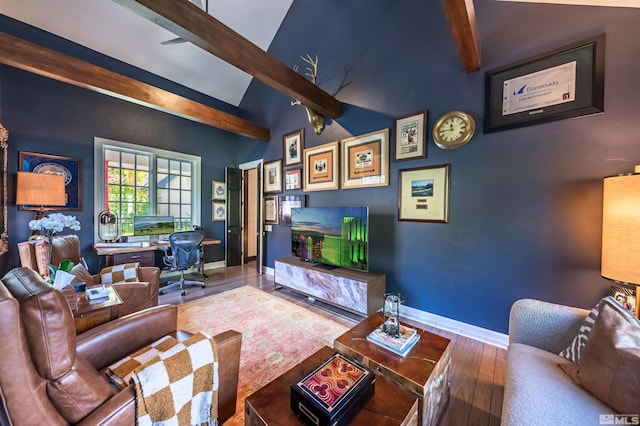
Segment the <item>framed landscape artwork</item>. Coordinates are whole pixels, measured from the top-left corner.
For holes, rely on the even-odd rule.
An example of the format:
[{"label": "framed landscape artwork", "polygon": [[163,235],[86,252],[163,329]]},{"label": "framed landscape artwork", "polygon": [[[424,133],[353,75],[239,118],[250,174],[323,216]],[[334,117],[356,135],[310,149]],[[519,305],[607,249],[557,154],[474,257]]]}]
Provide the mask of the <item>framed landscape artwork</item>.
[{"label": "framed landscape artwork", "polygon": [[[19,151],[19,170],[29,172],[55,174],[62,175],[65,179],[65,192],[67,200],[66,205],[62,207],[55,207],[55,211],[64,210],[82,210],[82,204],[81,159],[77,158],[62,156]],[[20,210],[39,210],[38,206],[20,206]]]},{"label": "framed landscape artwork", "polygon": [[338,189],[339,184],[337,166],[339,149],[337,141],[310,148],[304,149],[304,192],[314,191],[333,190]]},{"label": "framed landscape artwork", "polygon": [[407,160],[426,157],[426,143],[425,132],[427,120],[427,111],[422,111],[412,114],[396,119],[395,126],[395,150],[394,161]]},{"label": "framed landscape artwork", "polygon": [[382,129],[382,130],[342,140],[342,189],[365,187],[384,186],[389,186],[388,170],[389,166],[389,129]]},{"label": "framed landscape artwork", "polygon": [[304,146],[304,129],[302,128],[298,130],[290,133],[283,136],[284,167],[288,166],[297,165],[302,163],[302,157]]},{"label": "framed landscape artwork", "polygon": [[398,221],[436,222],[448,223],[449,214],[450,164],[436,166],[399,170],[399,184]]},{"label": "framed landscape artwork", "polygon": [[277,160],[264,164],[263,174],[264,182],[264,193],[275,193],[282,192],[282,160]]}]

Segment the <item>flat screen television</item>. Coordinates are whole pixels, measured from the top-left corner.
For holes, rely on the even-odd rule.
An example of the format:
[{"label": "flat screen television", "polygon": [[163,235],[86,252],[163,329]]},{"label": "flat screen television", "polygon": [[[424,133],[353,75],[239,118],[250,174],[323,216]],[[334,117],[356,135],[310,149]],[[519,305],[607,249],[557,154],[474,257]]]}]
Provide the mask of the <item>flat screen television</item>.
[{"label": "flat screen television", "polygon": [[325,265],[368,271],[368,254],[369,226],[368,207],[312,207],[310,208],[295,208],[291,210],[292,254],[305,261],[314,262]]},{"label": "flat screen television", "polygon": [[172,233],[175,231],[174,216],[134,216],[134,236],[152,236],[167,235]]}]

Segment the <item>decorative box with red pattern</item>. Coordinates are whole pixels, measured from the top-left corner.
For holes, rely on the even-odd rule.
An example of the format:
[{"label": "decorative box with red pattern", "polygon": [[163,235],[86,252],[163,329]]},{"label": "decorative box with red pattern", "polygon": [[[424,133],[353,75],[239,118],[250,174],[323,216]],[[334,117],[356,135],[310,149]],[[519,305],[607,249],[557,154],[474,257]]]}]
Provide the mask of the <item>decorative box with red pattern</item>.
[{"label": "decorative box with red pattern", "polygon": [[373,395],[375,386],[375,375],[355,361],[337,352],[321,365],[304,376],[291,385],[291,408],[306,423],[319,426],[339,426],[348,424]]}]

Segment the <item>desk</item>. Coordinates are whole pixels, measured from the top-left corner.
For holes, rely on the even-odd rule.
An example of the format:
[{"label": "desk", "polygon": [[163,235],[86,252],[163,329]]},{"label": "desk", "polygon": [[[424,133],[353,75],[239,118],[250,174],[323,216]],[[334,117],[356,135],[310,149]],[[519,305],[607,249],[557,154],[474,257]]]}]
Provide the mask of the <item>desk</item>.
[{"label": "desk", "polygon": [[[118,264],[131,263],[139,262],[141,266],[155,266],[154,251],[170,247],[168,240],[155,243],[145,243],[145,246],[111,247],[105,244],[95,245],[92,246],[93,251],[99,256],[105,256],[105,266],[110,266]],[[221,244],[221,240],[210,238],[205,238],[202,243],[202,246]],[[200,273],[206,277],[204,273],[204,256],[201,256],[201,260],[198,269]]]}]

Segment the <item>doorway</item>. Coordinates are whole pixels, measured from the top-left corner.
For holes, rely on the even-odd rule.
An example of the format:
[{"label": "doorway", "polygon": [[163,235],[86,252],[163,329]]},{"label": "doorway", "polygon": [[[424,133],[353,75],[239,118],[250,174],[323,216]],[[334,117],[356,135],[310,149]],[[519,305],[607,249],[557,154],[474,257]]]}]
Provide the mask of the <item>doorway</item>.
[{"label": "doorway", "polygon": [[243,263],[248,263],[249,261],[256,260],[258,251],[257,226],[258,209],[257,206],[257,172],[255,168],[244,170],[243,175],[243,194],[245,194],[243,205],[243,213],[244,217],[243,222],[243,244],[244,250]]},{"label": "doorway", "polygon": [[256,262],[256,270],[258,274],[263,274],[264,254],[264,233],[262,203],[262,169],[263,163],[261,159],[256,161],[240,164],[239,168],[242,172],[242,207],[241,211],[242,217],[242,259],[244,264],[255,259]]}]

